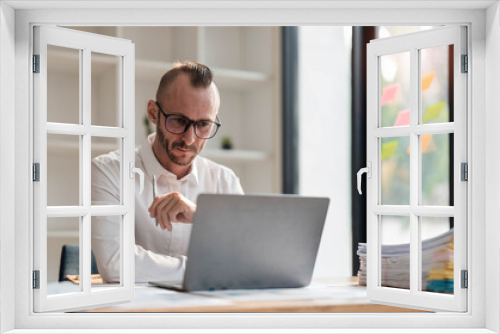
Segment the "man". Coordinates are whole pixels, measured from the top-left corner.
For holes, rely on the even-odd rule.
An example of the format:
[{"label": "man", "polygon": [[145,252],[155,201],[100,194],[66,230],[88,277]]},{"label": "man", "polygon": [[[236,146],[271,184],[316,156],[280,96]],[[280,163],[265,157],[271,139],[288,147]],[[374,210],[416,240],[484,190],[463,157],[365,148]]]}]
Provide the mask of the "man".
[{"label": "man", "polygon": [[[176,65],[161,78],[155,100],[148,101],[147,114],[150,121],[156,125],[156,132],[149,136],[136,151],[136,166],[144,171],[145,175],[144,191],[142,195],[138,194],[138,178],[136,180],[135,229],[135,260],[136,282],[146,282],[152,280],[177,280],[183,278],[192,219],[196,209],[196,199],[199,193],[243,193],[239,180],[232,170],[199,156],[207,141],[215,135],[220,124],[217,116],[220,104],[219,92],[214,82],[209,68],[198,63],[187,62]],[[92,217],[92,248],[96,256],[99,271],[106,282],[120,281],[120,220],[115,217]],[[115,151],[94,159],[92,165],[92,204],[97,205],[120,204],[120,167],[119,152]],[[153,200],[152,180],[156,176],[158,187],[158,196]],[[157,217],[159,227],[154,223]]]}]

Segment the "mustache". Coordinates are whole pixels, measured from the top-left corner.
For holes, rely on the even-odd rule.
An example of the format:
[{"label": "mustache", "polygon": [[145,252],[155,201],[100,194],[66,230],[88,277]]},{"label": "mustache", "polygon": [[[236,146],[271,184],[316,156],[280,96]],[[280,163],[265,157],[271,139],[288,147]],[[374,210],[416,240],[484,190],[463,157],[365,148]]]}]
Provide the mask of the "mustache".
[{"label": "mustache", "polygon": [[186,145],[186,143],[184,142],[176,142],[172,143],[172,150],[178,147],[185,150],[191,150],[197,152],[197,147],[193,145]]}]

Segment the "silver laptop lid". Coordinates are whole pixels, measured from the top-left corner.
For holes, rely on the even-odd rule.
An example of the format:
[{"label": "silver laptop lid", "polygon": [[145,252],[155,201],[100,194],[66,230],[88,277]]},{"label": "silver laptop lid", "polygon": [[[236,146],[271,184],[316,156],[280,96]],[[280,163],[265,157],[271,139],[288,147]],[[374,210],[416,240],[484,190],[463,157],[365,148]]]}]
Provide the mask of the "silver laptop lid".
[{"label": "silver laptop lid", "polygon": [[255,288],[282,288],[306,286],[310,283],[326,216],[329,202],[329,198],[314,198],[291,195],[230,195],[200,194],[197,201],[197,209],[194,219],[183,286],[185,290],[201,290]]}]

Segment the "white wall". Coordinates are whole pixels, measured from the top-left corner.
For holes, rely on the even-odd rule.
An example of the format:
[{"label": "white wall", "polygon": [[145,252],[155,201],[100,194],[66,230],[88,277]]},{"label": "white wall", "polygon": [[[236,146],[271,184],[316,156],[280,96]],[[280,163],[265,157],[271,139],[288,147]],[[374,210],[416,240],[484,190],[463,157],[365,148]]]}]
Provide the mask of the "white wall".
[{"label": "white wall", "polygon": [[[326,196],[331,200],[314,274],[315,277],[344,277],[351,276],[352,270],[351,246],[352,242],[351,223],[350,163],[351,159],[350,62],[350,34],[345,38],[343,26],[332,27],[318,27],[299,27],[299,34],[299,192],[303,195]],[[345,28],[346,32],[352,31],[350,26]]]},{"label": "white wall", "polygon": [[[14,103],[13,99],[6,98],[15,94],[15,60],[14,56],[15,42],[14,36],[15,26],[15,19],[14,10],[4,3],[0,3],[0,42],[1,46],[0,51],[0,165],[0,221],[5,223],[0,226],[0,269],[13,273],[15,268],[13,255],[14,244],[13,239],[15,224],[15,205],[14,201],[15,185],[15,149],[13,144],[15,135],[13,123]],[[14,305],[4,302],[0,307],[0,333],[14,328]],[[14,302],[14,289],[12,288],[15,284],[13,275],[2,275],[0,282],[0,301],[10,300]]]},{"label": "white wall", "polygon": [[[498,167],[500,163],[500,157],[498,149],[500,145],[500,132],[497,130],[500,123],[500,117],[498,111],[500,104],[500,88],[499,84],[500,72],[500,20],[499,7],[498,3],[489,7],[487,11],[486,22],[486,66],[487,70],[486,75],[486,132],[488,140],[486,142],[486,174],[488,178],[486,185],[486,218],[489,223],[486,237],[487,249],[494,249],[494,253],[488,254],[496,261],[500,261],[500,244],[498,241],[500,234],[500,207],[497,200],[500,196],[500,178],[498,172]],[[491,283],[487,287],[486,301],[488,305],[496,305],[486,309],[486,327],[496,332],[500,332],[500,325],[498,322],[498,316],[494,310],[500,308],[500,285]],[[486,265],[486,272],[487,282],[498,282],[497,278],[500,274],[497,266]]]}]

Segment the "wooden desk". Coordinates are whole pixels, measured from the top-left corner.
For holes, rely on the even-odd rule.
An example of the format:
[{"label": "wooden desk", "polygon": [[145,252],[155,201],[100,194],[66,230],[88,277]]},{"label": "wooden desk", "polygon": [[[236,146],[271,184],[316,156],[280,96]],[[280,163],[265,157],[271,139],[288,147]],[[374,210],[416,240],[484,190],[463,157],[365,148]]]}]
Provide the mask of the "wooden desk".
[{"label": "wooden desk", "polygon": [[[340,312],[359,313],[388,312],[424,312],[416,310],[370,303],[366,296],[366,287],[355,287],[355,278],[350,279],[315,281],[310,287],[300,290],[296,289],[276,290],[248,290],[239,294],[237,289],[234,293],[230,290],[225,291],[202,293],[188,293],[178,292],[146,285],[136,285],[136,299],[130,303],[84,311],[86,312],[123,312],[127,313],[144,312],[152,313],[167,312],[171,313],[188,312],[225,312]],[[331,296],[324,295],[331,291]]]}]

